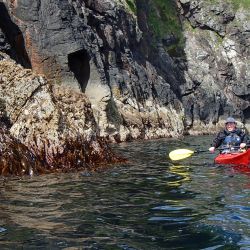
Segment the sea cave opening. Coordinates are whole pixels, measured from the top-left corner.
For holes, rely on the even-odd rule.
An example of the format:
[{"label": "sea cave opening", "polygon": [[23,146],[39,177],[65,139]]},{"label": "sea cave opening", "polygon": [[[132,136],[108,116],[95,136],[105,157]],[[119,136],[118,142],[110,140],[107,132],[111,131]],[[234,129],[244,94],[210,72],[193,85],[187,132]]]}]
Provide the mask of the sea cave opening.
[{"label": "sea cave opening", "polygon": [[250,118],[250,107],[246,108],[243,112],[245,120],[248,120],[249,122]]},{"label": "sea cave opening", "polygon": [[80,86],[82,92],[85,92],[90,76],[90,59],[88,54],[85,50],[81,50],[70,54],[68,56],[68,63],[70,71],[73,72],[74,76],[78,82]]},{"label": "sea cave opening", "polygon": [[0,28],[7,39],[11,46],[11,47],[12,48],[7,51],[5,51],[10,57],[22,65],[23,67],[28,68],[32,68],[30,60],[26,50],[24,39],[22,32],[19,28],[18,25],[13,22],[5,5],[3,2],[0,2]]}]

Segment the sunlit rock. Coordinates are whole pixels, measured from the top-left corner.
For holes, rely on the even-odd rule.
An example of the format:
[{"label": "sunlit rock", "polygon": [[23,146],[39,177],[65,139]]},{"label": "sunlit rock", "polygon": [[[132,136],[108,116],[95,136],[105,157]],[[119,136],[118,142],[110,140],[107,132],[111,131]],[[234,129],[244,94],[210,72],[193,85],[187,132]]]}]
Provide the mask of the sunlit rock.
[{"label": "sunlit rock", "polygon": [[[111,163],[119,160],[111,151],[105,140],[99,138],[98,131],[89,101],[83,93],[76,92],[70,88],[50,85],[44,77],[34,75],[30,70],[24,69],[13,61],[9,59],[0,60],[0,71],[1,75],[0,84],[0,97],[3,104],[1,113],[5,112],[5,114],[9,119],[11,135],[25,145],[21,146],[30,150],[32,154],[39,158],[50,171],[69,171],[73,169],[84,168],[92,169],[98,165]],[[25,169],[26,174],[29,165],[21,159],[20,163]],[[16,149],[16,151],[21,154],[20,147]]]},{"label": "sunlit rock", "polygon": [[[19,0],[13,1],[6,0],[0,3],[0,23],[2,23],[0,34],[0,50],[5,51],[18,63],[36,73],[45,75],[51,85],[48,87],[42,78],[36,78],[28,88],[35,91],[39,88],[41,98],[47,99],[49,108],[45,113],[41,110],[36,116],[43,119],[53,111],[50,98],[44,97],[50,88],[53,93],[55,86],[61,85],[80,93],[85,93],[89,99],[99,134],[110,141],[121,141],[135,139],[146,139],[163,137],[180,136],[186,133],[196,134],[214,132],[226,117],[230,115],[247,124],[250,118],[249,103],[249,9],[246,5],[246,1],[207,1],[199,0],[158,1],[94,0],[82,1],[78,0],[70,1],[66,0],[56,1]],[[20,111],[17,107],[14,112],[9,112],[10,120],[15,121]],[[21,108],[27,96],[21,93],[16,101]],[[30,74],[28,69],[25,74]]]}]

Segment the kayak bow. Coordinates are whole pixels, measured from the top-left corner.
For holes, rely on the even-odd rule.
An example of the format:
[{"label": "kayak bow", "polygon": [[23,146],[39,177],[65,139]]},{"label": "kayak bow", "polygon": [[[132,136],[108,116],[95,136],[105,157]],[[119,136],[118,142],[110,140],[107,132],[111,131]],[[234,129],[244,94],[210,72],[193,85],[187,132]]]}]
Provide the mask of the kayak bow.
[{"label": "kayak bow", "polygon": [[241,152],[234,152],[222,154],[219,154],[215,159],[215,163],[218,164],[224,164],[241,165],[250,165],[250,149],[245,150],[247,151]]}]

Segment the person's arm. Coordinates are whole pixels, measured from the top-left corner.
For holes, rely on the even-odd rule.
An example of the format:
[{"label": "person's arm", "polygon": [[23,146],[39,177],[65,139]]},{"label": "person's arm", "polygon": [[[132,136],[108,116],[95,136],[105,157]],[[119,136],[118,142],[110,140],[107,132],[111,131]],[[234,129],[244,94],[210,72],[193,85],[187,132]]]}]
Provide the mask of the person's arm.
[{"label": "person's arm", "polygon": [[248,143],[249,140],[248,135],[247,135],[242,131],[241,130],[240,137],[241,137],[241,141],[240,148],[245,148]]},{"label": "person's arm", "polygon": [[219,147],[222,143],[225,137],[225,134],[223,132],[219,132],[213,141],[213,143],[212,143],[210,148],[209,149],[210,152],[213,153],[214,153],[215,149]]},{"label": "person's arm", "polygon": [[216,138],[214,139],[213,144],[214,147],[217,148],[220,146],[225,138],[225,134],[224,131],[222,131],[218,133]]}]

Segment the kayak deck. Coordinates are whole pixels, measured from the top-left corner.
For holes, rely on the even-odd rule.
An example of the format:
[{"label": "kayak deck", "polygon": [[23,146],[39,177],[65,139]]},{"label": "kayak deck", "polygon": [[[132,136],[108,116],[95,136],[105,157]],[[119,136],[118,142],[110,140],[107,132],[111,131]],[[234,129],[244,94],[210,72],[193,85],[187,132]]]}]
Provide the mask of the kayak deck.
[{"label": "kayak deck", "polygon": [[219,154],[215,159],[215,163],[218,164],[223,164],[240,165],[250,165],[250,149],[249,149],[244,152],[234,152],[222,154]]}]

